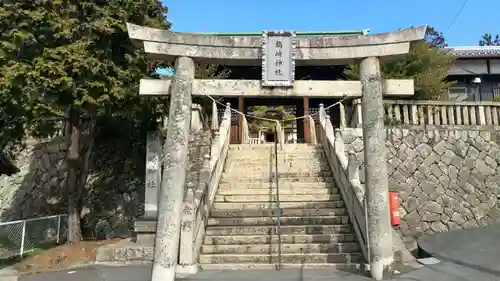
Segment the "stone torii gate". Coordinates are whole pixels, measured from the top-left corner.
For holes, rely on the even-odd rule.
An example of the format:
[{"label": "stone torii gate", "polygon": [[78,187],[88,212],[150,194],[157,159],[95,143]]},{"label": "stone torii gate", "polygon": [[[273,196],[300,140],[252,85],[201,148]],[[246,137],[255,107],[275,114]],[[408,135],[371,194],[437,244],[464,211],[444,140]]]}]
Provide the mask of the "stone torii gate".
[{"label": "stone torii gate", "polygon": [[[296,37],[294,32],[286,31],[264,32],[263,36],[222,36],[191,33],[181,33],[127,24],[129,35],[134,45],[143,49],[151,59],[164,60],[175,62],[175,75],[173,80],[163,80],[141,79],[140,84],[140,95],[170,95],[170,106],[166,142],[163,149],[165,155],[163,176],[159,198],[158,218],[153,269],[153,281],[174,280],[178,255],[182,205],[186,175],[184,168],[187,160],[192,95],[208,95],[239,98],[240,112],[244,97],[304,97],[304,105],[309,97],[338,98],[345,96],[362,99],[362,117],[365,161],[366,197],[368,217],[368,232],[371,275],[379,281],[393,263],[391,228],[389,214],[387,169],[385,159],[385,137],[382,99],[383,95],[413,96],[413,80],[382,80],[379,58],[407,54],[410,48],[410,42],[424,39],[426,26],[373,35],[343,36]],[[361,81],[294,81],[294,70],[296,65],[343,65],[352,62],[360,62]],[[263,65],[263,80],[233,80],[195,79],[195,62],[229,65]],[[278,58],[277,46],[280,45],[285,58],[279,63],[273,64]]]}]

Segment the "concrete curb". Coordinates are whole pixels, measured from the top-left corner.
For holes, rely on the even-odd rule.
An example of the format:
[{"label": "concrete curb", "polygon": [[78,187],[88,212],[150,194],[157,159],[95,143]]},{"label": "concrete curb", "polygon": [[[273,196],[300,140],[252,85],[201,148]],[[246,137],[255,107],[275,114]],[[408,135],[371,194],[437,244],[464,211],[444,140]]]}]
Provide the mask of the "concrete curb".
[{"label": "concrete curb", "polygon": [[13,268],[12,267],[8,267],[0,270],[0,280],[3,281],[17,281],[19,278],[19,272]]}]

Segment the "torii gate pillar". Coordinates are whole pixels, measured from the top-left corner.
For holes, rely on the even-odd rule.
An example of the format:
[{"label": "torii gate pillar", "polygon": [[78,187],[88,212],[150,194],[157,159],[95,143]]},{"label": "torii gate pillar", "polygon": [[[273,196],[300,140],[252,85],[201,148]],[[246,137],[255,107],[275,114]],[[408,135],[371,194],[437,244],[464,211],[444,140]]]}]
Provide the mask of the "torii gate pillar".
[{"label": "torii gate pillar", "polygon": [[385,136],[383,104],[382,81],[380,70],[380,63],[378,57],[369,57],[361,60],[360,72],[362,87],[362,125],[364,148],[365,178],[365,197],[367,209],[368,235],[370,258],[370,271],[373,278],[377,280],[382,280],[386,275],[390,275],[393,261],[392,244],[392,227],[390,221],[388,178],[387,172],[385,140]]}]

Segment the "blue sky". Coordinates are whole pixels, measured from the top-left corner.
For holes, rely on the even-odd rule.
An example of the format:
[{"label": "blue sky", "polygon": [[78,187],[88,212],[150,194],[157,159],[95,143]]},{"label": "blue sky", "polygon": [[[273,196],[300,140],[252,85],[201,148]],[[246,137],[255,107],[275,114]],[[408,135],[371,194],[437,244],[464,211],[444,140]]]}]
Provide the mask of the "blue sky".
[{"label": "blue sky", "polygon": [[400,28],[428,24],[443,32],[450,46],[468,46],[477,45],[480,38],[485,32],[500,33],[500,0],[469,0],[455,22],[450,26],[455,16],[465,0],[420,0],[416,1],[390,0],[350,0],[346,1],[324,0],[312,0],[306,1],[290,0],[168,0],[163,2],[169,7],[168,19],[173,23],[172,31],[197,32],[260,32],[267,29],[289,29],[299,31],[318,31],[337,30],[370,29],[370,34],[391,31]]}]

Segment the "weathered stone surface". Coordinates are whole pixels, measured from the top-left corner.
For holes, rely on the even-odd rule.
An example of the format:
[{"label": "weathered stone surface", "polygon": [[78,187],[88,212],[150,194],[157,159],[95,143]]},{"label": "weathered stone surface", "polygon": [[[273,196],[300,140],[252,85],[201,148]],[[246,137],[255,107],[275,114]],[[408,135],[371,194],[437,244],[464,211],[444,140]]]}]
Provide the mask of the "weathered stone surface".
[{"label": "weathered stone surface", "polygon": [[123,240],[116,243],[107,245],[99,248],[96,258],[97,262],[135,262],[152,261],[154,249],[152,241],[149,243],[139,244],[127,240]]},{"label": "weathered stone surface", "polygon": [[[93,151],[89,165],[89,174],[86,187],[83,194],[85,204],[82,212],[84,235],[103,237],[123,237],[131,234],[133,218],[143,215],[143,199],[145,160],[145,144],[121,136],[121,131],[109,133],[115,136],[101,135],[96,138]],[[25,148],[17,153],[15,164],[20,168],[20,172],[11,176],[0,176],[0,220],[5,221],[67,213],[66,194],[64,186],[66,176],[65,155],[65,146],[61,137],[57,137],[50,140],[29,139]],[[125,123],[117,127],[126,128]]]},{"label": "weathered stone surface", "polygon": [[[448,129],[444,126],[437,130],[414,127],[406,129],[394,128],[386,129],[387,164],[390,190],[399,192],[401,203],[401,216],[402,220],[400,232],[404,237],[417,236],[422,234],[474,227],[500,221],[500,207],[499,203],[500,185],[500,144],[495,141],[499,139],[499,133],[467,130],[457,132],[456,128]],[[350,136],[344,139],[346,146],[346,151],[352,150],[356,152],[358,159],[363,158],[363,150],[355,150],[352,145],[362,139],[362,135],[351,129],[346,129],[344,135]]]},{"label": "weathered stone surface", "polygon": [[[104,136],[96,139],[89,167],[90,172],[84,194],[85,206],[82,213],[85,235],[97,236],[101,238],[122,237],[129,237],[134,231],[133,221],[142,217],[144,212],[144,192],[145,184],[144,179],[146,142],[140,143],[118,135],[114,135],[110,138]],[[15,164],[22,170],[11,176],[0,176],[0,221],[4,221],[58,214],[63,214],[67,212],[64,182],[66,174],[65,159],[65,149],[62,138],[56,138],[49,140],[28,140],[25,148],[17,153]],[[192,133],[193,137],[190,144],[188,179],[196,184],[199,177],[197,167],[201,165],[204,156],[208,151],[209,135],[203,131],[196,134]]]},{"label": "weathered stone surface", "polygon": [[[180,56],[185,56],[207,60],[218,63],[223,59],[225,64],[237,63],[238,60],[247,60],[260,61],[262,56],[260,36],[214,36],[203,34],[172,32],[128,23],[127,28],[131,39],[139,48],[144,48],[145,52],[165,60]],[[331,64],[331,60],[340,59],[344,61],[347,59],[386,56],[408,53],[409,42],[423,39],[426,27],[424,26],[388,33],[372,35],[337,37],[339,36],[326,37],[321,40],[314,38],[298,38],[296,59],[303,63],[313,60]],[[192,46],[203,46],[197,48]]]},{"label": "weathered stone surface", "polygon": [[[199,263],[203,265],[211,264],[221,266],[253,266],[266,263],[275,262],[277,249],[276,242],[278,238],[276,225],[277,205],[273,174],[275,166],[274,159],[270,158],[273,152],[272,147],[264,145],[230,145],[222,180],[215,196],[200,253]],[[330,177],[320,177],[311,173],[307,175],[301,170],[306,170],[320,172],[322,165],[327,163],[320,148],[303,145],[285,144],[283,149],[285,153],[278,156],[280,200],[280,228],[283,257],[282,262],[286,264],[298,262],[297,258],[302,257],[301,265],[307,267],[313,264],[346,265],[358,262],[361,250],[349,219],[345,205],[340,196],[340,191]],[[255,167],[264,167],[256,173]]]}]

